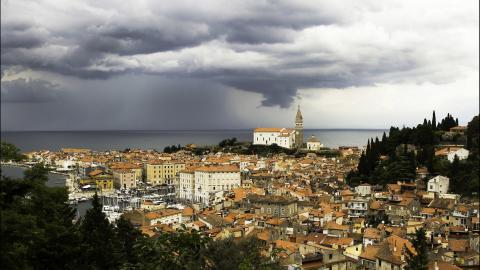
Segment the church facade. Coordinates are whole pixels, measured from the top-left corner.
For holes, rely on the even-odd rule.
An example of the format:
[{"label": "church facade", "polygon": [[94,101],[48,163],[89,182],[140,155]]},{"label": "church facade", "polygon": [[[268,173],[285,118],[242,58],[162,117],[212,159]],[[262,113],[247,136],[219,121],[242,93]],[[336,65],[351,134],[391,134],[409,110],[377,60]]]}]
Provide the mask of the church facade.
[{"label": "church facade", "polygon": [[295,118],[295,128],[266,128],[264,127],[256,128],[253,133],[253,145],[269,145],[276,144],[279,146],[290,149],[297,148],[301,148],[303,145],[303,119],[299,106]]}]

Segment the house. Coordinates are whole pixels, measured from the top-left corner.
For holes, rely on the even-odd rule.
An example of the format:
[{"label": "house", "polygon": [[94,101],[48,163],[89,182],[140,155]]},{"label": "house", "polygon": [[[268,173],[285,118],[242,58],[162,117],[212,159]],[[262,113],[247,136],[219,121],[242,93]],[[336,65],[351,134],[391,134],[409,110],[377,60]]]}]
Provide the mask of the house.
[{"label": "house", "polygon": [[351,217],[362,217],[366,215],[368,210],[369,203],[369,199],[361,197],[358,197],[351,200],[347,203],[348,215]]},{"label": "house", "polygon": [[461,160],[468,158],[469,152],[468,150],[462,147],[456,146],[449,146],[441,148],[436,151],[435,152],[435,156],[436,156],[447,159],[448,161],[453,162],[453,161],[456,155],[460,161]]},{"label": "house", "polygon": [[453,133],[461,135],[465,135],[465,133],[467,129],[467,127],[465,126],[458,126],[454,127],[451,127],[449,131]]},{"label": "house", "polygon": [[356,187],[355,186],[355,191],[358,195],[363,196],[367,196],[371,195],[372,190],[372,186],[371,185],[367,183],[363,183]]},{"label": "house", "polygon": [[380,247],[377,245],[369,245],[364,248],[362,252],[359,256],[359,265],[364,268],[360,268],[363,269],[368,270],[372,270],[376,269],[376,256]]},{"label": "house", "polygon": [[416,252],[411,242],[394,234],[383,241],[380,245],[376,255],[376,269],[381,270],[401,270],[407,263],[406,256],[408,253],[412,253],[416,256]]},{"label": "house", "polygon": [[260,214],[264,214],[271,215],[277,217],[292,217],[298,213],[297,199],[293,197],[281,196],[270,195],[266,195],[248,194],[246,200],[247,203],[260,209]]},{"label": "house", "polygon": [[114,188],[113,183],[113,176],[110,174],[105,172],[105,171],[97,169],[89,173],[89,178],[84,178],[79,180],[80,185],[84,188],[88,186],[91,187],[102,190],[110,190]]},{"label": "house", "polygon": [[130,169],[117,169],[113,170],[113,180],[115,188],[120,189],[129,189],[136,188],[137,180],[135,171]]},{"label": "house", "polygon": [[427,191],[429,192],[433,192],[442,194],[446,194],[448,193],[449,185],[449,178],[444,176],[440,176],[440,175],[429,180],[427,184]]},{"label": "house", "polygon": [[330,236],[339,237],[346,237],[348,234],[350,230],[350,227],[347,225],[342,225],[332,221],[325,224],[327,225],[324,228],[323,233]]},{"label": "house", "polygon": [[392,195],[389,200],[385,205],[385,212],[389,217],[394,224],[398,224],[407,219],[413,215],[417,215],[420,210],[420,204],[418,200],[414,198],[405,197],[397,195]]},{"label": "house", "polygon": [[379,229],[375,228],[367,228],[364,230],[363,237],[363,245],[365,246],[372,245],[376,245],[380,243],[381,237],[381,233]]},{"label": "house", "polygon": [[451,162],[453,162],[455,158],[456,155],[458,159],[461,160],[467,159],[469,155],[469,150],[468,150],[464,148],[459,148],[461,149],[456,149],[458,150],[448,152],[447,157],[447,159]]},{"label": "house", "polygon": [[320,150],[323,145],[324,144],[321,144],[319,140],[313,135],[307,140],[307,149],[311,151],[316,151]]},{"label": "house", "polygon": [[137,210],[128,211],[124,213],[124,217],[128,220],[133,224],[139,226],[152,226],[158,224],[164,224],[168,225],[173,224],[180,224],[182,221],[182,211],[174,209],[163,209],[161,210],[152,211],[148,212]]}]

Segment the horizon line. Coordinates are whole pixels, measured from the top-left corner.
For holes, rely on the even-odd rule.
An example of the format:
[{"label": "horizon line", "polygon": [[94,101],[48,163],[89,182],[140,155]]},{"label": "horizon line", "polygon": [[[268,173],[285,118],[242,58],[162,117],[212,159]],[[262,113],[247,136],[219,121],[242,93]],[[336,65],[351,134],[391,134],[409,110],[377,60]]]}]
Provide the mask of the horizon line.
[{"label": "horizon line", "polygon": [[[127,131],[155,131],[159,132],[174,131],[240,131],[253,130],[256,128],[233,128],[229,129],[83,129],[61,130],[0,130],[0,132],[59,132],[107,132],[120,131],[118,132]],[[390,129],[388,128],[304,128],[304,130],[372,130],[385,131]]]}]

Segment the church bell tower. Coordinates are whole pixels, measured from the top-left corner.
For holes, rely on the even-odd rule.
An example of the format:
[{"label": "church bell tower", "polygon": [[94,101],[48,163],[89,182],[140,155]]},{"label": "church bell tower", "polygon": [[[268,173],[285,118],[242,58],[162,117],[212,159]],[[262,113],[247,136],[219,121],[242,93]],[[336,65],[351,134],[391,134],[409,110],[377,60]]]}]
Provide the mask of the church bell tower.
[{"label": "church bell tower", "polygon": [[295,143],[297,148],[301,148],[303,145],[303,118],[300,109],[300,105],[298,105],[298,109],[296,114],[295,123]]}]

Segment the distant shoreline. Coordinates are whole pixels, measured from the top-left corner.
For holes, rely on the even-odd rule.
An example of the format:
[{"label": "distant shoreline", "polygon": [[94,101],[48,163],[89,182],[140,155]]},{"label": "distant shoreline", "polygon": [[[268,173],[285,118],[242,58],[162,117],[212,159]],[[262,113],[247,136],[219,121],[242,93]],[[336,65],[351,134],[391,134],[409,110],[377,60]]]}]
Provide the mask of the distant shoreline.
[{"label": "distant shoreline", "polygon": [[[204,132],[227,131],[252,131],[256,128],[248,128],[244,129],[197,129],[187,130],[181,129],[175,130],[177,129],[163,130],[1,130],[0,132],[2,133],[37,132],[51,133],[64,132],[80,132],[78,133],[85,132]],[[307,128],[303,131],[389,131],[389,129],[373,128]]]}]

